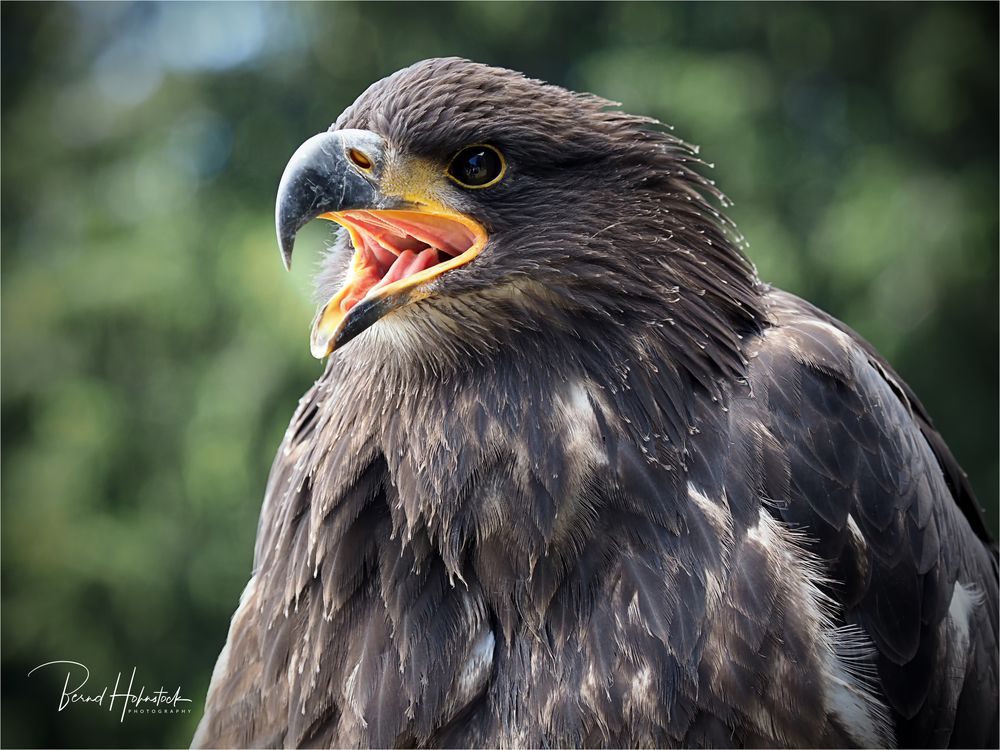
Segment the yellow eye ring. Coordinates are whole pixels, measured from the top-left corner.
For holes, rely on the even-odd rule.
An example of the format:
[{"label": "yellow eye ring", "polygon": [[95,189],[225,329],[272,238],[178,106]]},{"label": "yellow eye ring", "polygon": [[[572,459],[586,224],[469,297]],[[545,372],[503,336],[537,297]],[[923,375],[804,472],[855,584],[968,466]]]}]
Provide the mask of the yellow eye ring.
[{"label": "yellow eye ring", "polygon": [[472,144],[461,149],[451,158],[446,169],[446,175],[454,182],[464,188],[471,189],[481,189],[490,187],[501,181],[505,175],[507,167],[503,154],[496,148],[488,144]]}]

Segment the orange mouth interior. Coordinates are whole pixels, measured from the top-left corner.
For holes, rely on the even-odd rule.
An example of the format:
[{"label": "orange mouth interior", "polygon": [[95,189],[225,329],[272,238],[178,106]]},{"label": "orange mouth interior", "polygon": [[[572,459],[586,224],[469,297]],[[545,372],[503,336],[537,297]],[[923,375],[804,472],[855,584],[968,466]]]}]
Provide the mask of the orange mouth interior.
[{"label": "orange mouth interior", "polygon": [[324,214],[320,217],[334,221],[345,227],[350,234],[355,251],[344,285],[325,306],[314,323],[311,339],[311,350],[315,357],[322,358],[330,353],[350,311],[365,299],[392,297],[471,261],[481,252],[487,241],[486,230],[475,221],[459,213],[422,211],[379,211],[353,210]]},{"label": "orange mouth interior", "polygon": [[358,210],[323,215],[348,229],[356,251],[346,284],[326,308],[334,306],[343,316],[366,297],[411,287],[470,261],[479,251],[485,239],[485,233],[479,225],[463,216],[411,211],[370,211]]}]

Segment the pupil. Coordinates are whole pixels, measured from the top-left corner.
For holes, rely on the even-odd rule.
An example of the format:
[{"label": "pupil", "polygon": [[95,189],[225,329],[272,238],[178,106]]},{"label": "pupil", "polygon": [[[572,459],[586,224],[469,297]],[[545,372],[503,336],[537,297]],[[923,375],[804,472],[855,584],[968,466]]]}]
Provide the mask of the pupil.
[{"label": "pupil", "polygon": [[486,173],[485,163],[485,159],[482,153],[480,153],[470,157],[468,163],[467,172],[469,176],[470,180],[477,181]]}]

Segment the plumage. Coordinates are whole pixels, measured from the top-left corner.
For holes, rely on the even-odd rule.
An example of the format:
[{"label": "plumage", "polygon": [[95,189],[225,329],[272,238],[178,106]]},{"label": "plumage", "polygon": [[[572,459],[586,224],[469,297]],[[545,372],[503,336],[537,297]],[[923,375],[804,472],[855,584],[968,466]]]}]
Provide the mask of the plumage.
[{"label": "plumage", "polygon": [[[323,374],[301,401],[275,459],[261,513],[253,572],[215,670],[196,746],[997,746],[997,559],[968,482],[916,397],[872,347],[834,318],[758,279],[734,228],[714,205],[724,198],[699,172],[696,152],[646,119],[619,113],[608,102],[458,59],[426,60],[375,84],[334,123],[330,138],[371,131],[387,144],[384,158],[439,165],[468,144],[490,144],[505,155],[507,174],[493,187],[473,191],[435,182],[435,199],[486,227],[490,239],[480,254],[385,308],[360,302],[366,328],[350,329],[362,312],[345,313],[351,343],[335,344]],[[321,297],[335,299],[352,259],[352,239],[341,231],[329,252],[320,281]],[[339,190],[388,190],[389,176],[353,173]],[[310,195],[311,216],[291,216],[279,200],[279,231],[326,210]]]}]

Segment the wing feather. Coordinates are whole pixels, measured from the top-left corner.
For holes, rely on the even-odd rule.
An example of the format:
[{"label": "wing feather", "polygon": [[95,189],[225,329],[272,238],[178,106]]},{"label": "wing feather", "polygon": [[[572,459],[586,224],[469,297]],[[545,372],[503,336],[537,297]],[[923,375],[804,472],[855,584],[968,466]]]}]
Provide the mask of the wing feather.
[{"label": "wing feather", "polygon": [[[860,625],[875,647],[879,689],[894,712],[899,743],[923,742],[931,729],[959,727],[955,707],[971,682],[982,685],[979,724],[996,724],[997,665],[987,660],[971,665],[968,680],[949,682],[946,636],[956,583],[971,583],[984,592],[985,606],[970,615],[990,620],[984,611],[998,609],[995,563],[970,487],[917,400],[872,348],[847,328],[792,296],[776,292],[771,295],[777,325],[763,337],[752,359],[750,383],[757,398],[744,404],[744,429],[765,429],[775,436],[790,469],[790,483],[772,483],[768,489],[775,515],[803,533],[810,550],[824,561],[825,589],[836,602],[841,623]],[[991,632],[979,632],[978,639],[996,642],[995,618]]]}]

